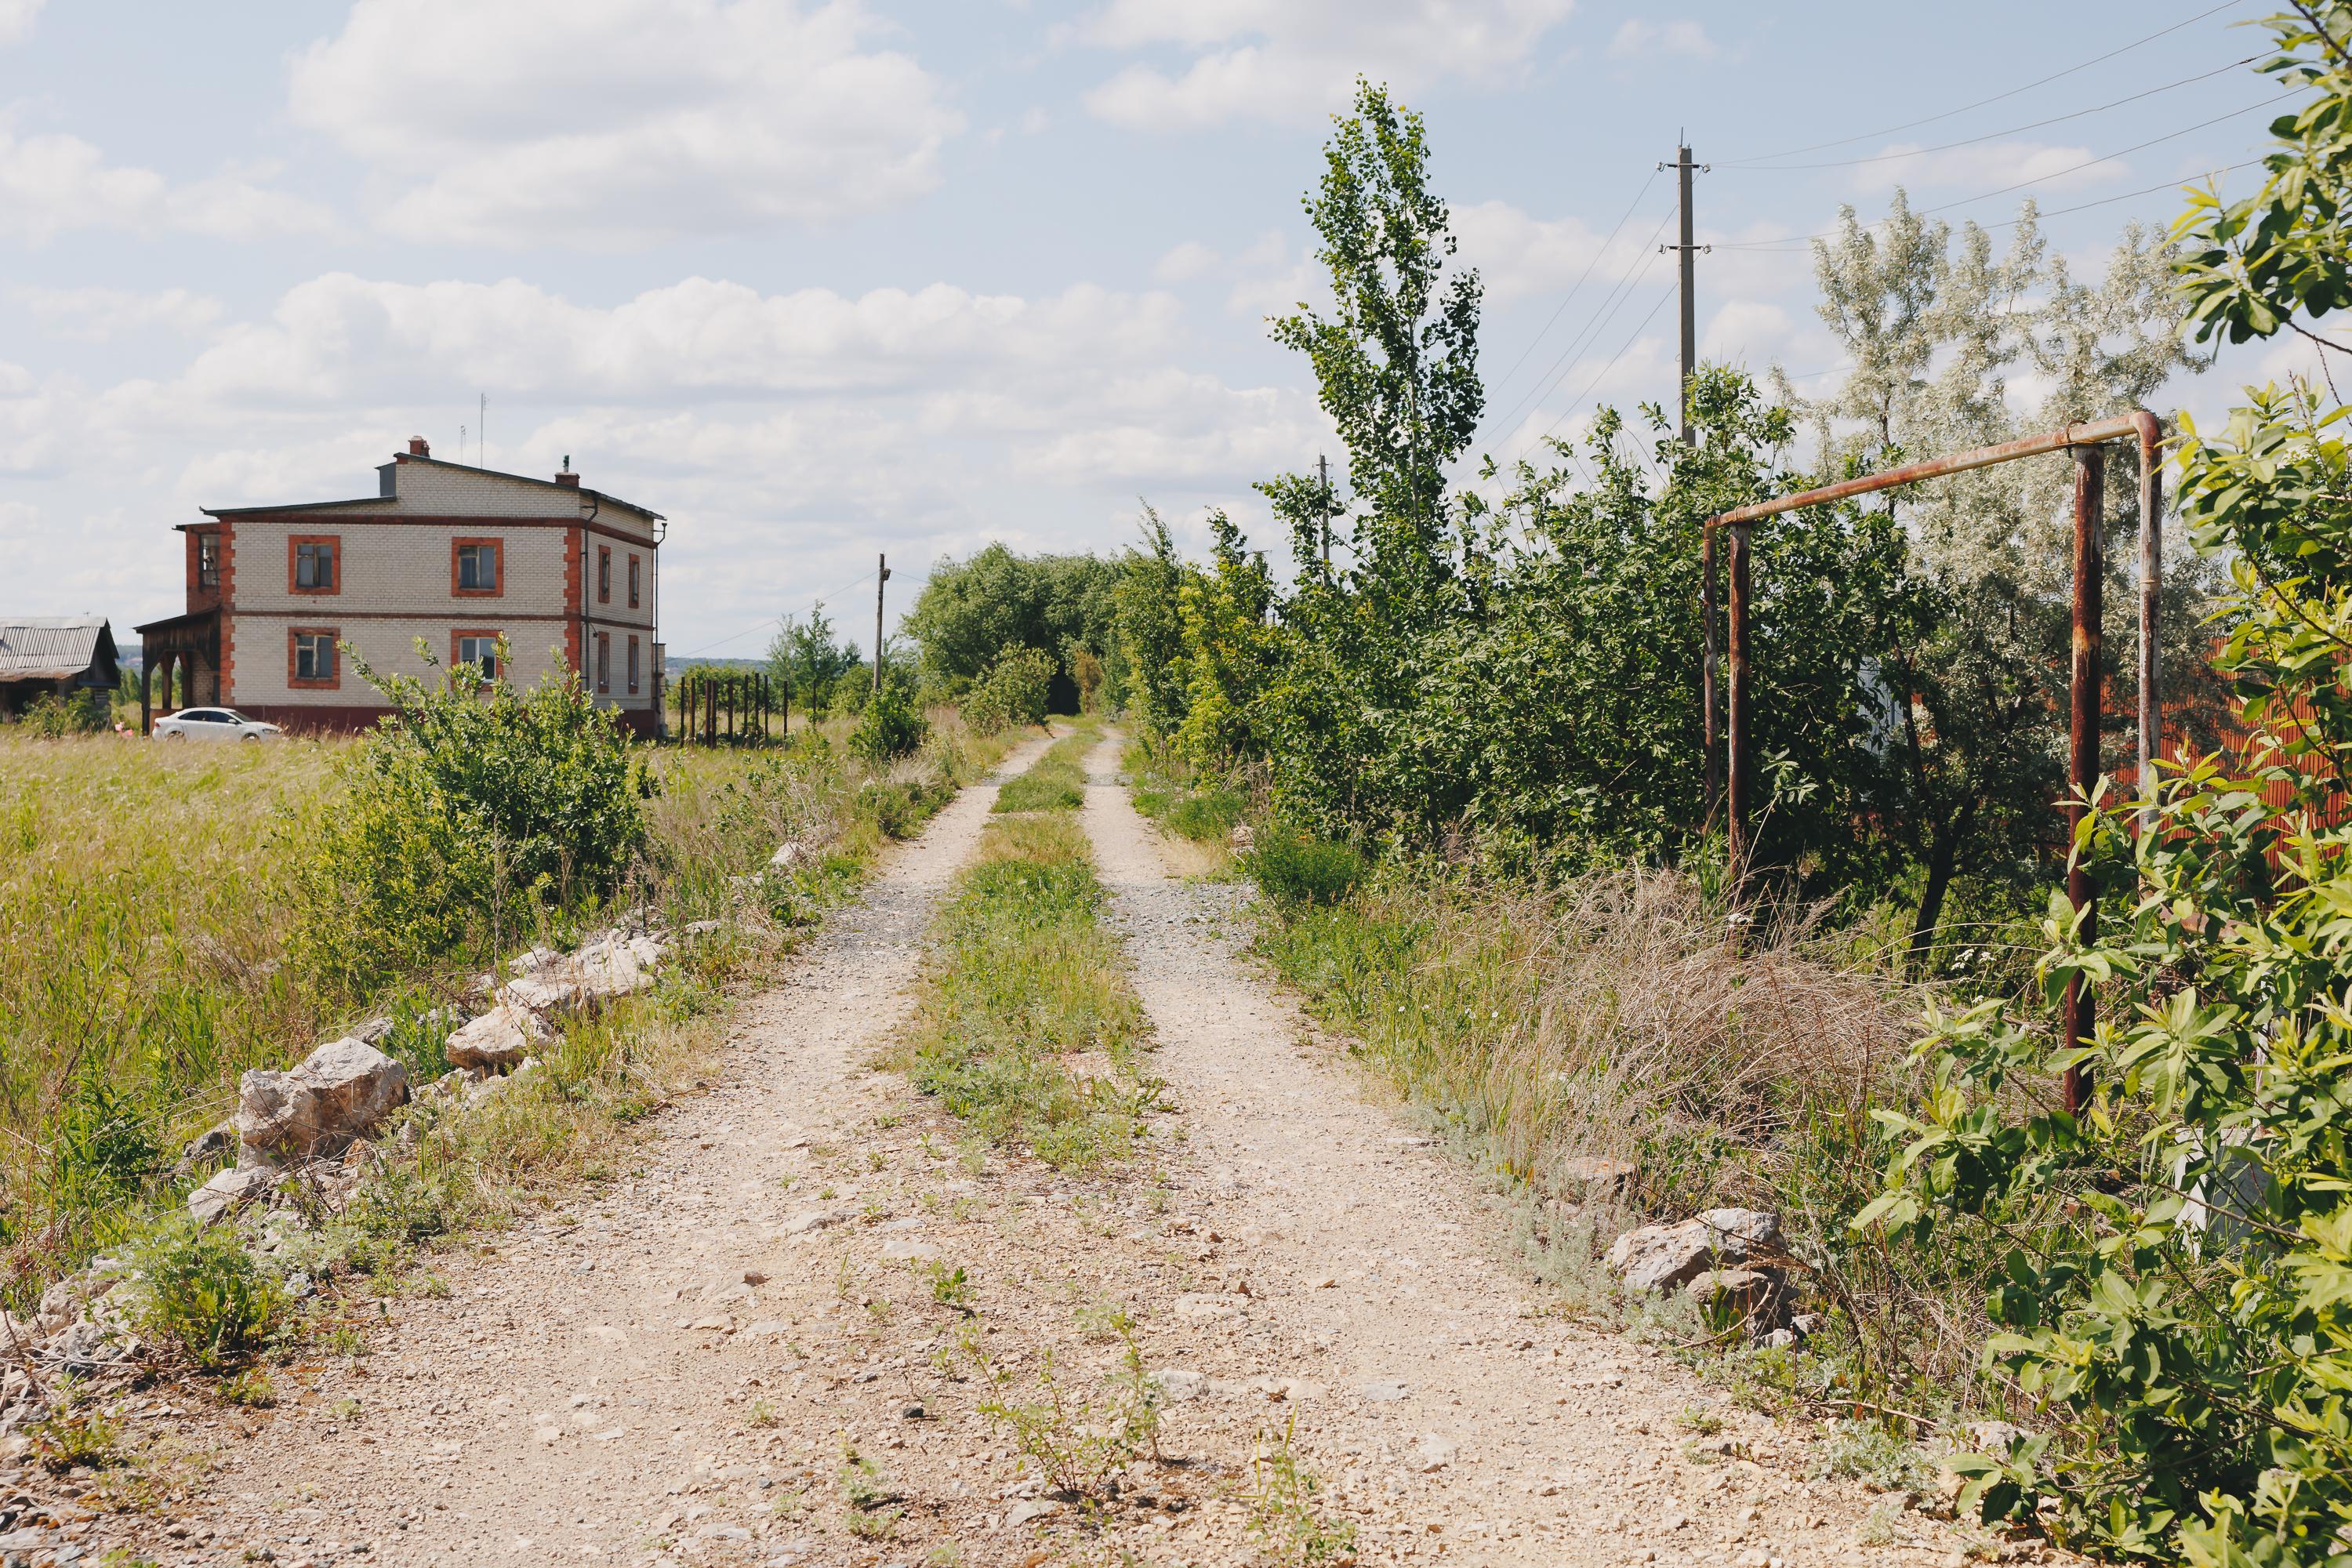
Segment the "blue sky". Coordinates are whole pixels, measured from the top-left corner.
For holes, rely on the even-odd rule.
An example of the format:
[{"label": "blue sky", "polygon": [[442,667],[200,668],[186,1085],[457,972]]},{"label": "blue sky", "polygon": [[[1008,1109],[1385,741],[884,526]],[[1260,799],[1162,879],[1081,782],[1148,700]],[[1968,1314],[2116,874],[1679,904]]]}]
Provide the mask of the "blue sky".
[{"label": "blue sky", "polygon": [[[451,457],[487,395],[489,465],[542,473],[568,453],[589,483],[669,514],[661,604],[673,653],[757,654],[772,617],[829,592],[852,625],[866,612],[874,552],[889,552],[901,605],[930,562],[1002,538],[1024,548],[1114,549],[1132,539],[1139,496],[1197,532],[1205,506],[1262,520],[1250,483],[1336,449],[1302,364],[1266,342],[1263,317],[1314,291],[1300,204],[1331,113],[1360,71],[1425,113],[1467,263],[1487,279],[1488,449],[1506,457],[1588,417],[1594,402],[1669,398],[1675,353],[1668,262],[1650,244],[1672,188],[1654,169],[1685,127],[1699,160],[1700,337],[1709,358],[1830,372],[1802,245],[1847,203],[1874,216],[1899,181],[1918,205],[1998,224],[2028,195],[2062,213],[2045,223],[2053,244],[2093,273],[2126,220],[2168,221],[2178,196],[2128,194],[2253,157],[2275,93],[2237,60],[2256,51],[2255,5],[1765,4],[1640,5],[1593,0],[1135,0],[793,5],[779,0],[258,0],[204,7],[110,0],[0,1],[0,609],[110,614],[120,628],[180,607],[178,524],[198,507],[366,494],[373,466],[415,433]],[[2200,409],[2267,364],[2243,354],[2179,395]]]}]

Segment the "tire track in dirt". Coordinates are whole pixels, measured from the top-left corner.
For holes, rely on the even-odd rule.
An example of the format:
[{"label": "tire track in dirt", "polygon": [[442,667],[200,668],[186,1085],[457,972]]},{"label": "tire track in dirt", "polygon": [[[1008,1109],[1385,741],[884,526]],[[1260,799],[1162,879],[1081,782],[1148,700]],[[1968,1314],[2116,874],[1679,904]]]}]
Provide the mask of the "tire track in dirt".
[{"label": "tire track in dirt", "polygon": [[[907,1016],[925,934],[952,876],[976,846],[995,795],[994,783],[964,790],[911,842],[889,852],[857,901],[834,913],[777,987],[746,1005],[704,1092],[673,1105],[630,1178],[572,1204],[572,1217],[529,1222],[445,1262],[449,1298],[400,1302],[364,1364],[331,1363],[306,1401],[262,1426],[251,1445],[226,1452],[213,1492],[214,1515],[181,1536],[141,1542],[173,1561],[469,1564],[643,1560],[665,1517],[712,1510],[679,1497],[716,1472],[744,1422],[748,1375],[740,1358],[713,1354],[766,1293],[745,1280],[780,1270],[778,1234],[810,1201],[779,1184],[895,1088],[864,1067]],[[1048,743],[1035,738],[1004,758],[998,779],[1024,769]]]},{"label": "tire track in dirt", "polygon": [[[1545,1314],[1539,1293],[1491,1247],[1498,1218],[1463,1169],[1377,1104],[1244,958],[1239,890],[1172,880],[1158,836],[1117,782],[1110,742],[1096,753],[1083,816],[1160,1044],[1154,1063],[1189,1121],[1190,1171],[1175,1177],[1181,1203],[1247,1247],[1248,1310],[1268,1351],[1281,1344],[1319,1389],[1298,1402],[1295,1445],[1307,1468],[1334,1483],[1333,1504],[1357,1519],[1359,1544],[1368,1559],[1422,1558],[1444,1543],[1446,1562],[1514,1563],[1912,1562],[1947,1558],[1964,1543],[1958,1532],[1890,1508],[1864,1527],[1876,1500],[1853,1483],[1805,1482],[1790,1461],[1802,1436],[1729,1403],[1664,1355]],[[1722,1424],[1710,1442],[1695,1442],[1686,1411]]]}]

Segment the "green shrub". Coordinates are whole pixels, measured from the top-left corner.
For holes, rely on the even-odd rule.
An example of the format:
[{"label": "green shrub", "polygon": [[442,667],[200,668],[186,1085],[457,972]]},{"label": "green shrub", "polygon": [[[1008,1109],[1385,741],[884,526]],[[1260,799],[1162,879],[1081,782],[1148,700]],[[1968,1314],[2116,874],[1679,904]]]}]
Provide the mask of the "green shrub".
[{"label": "green shrub", "polygon": [[148,1118],[136,1102],[85,1065],[63,1110],[51,1147],[57,1191],[77,1204],[99,1207],[114,1205],[139,1193],[164,1165],[164,1149]]},{"label": "green shrub", "polygon": [[1170,830],[1195,842],[1214,843],[1225,841],[1243,816],[1247,801],[1237,790],[1213,788],[1173,799],[1165,808],[1160,819]]},{"label": "green shrub", "polygon": [[1002,655],[965,699],[961,709],[967,726],[976,733],[992,734],[1014,725],[1040,723],[1045,719],[1051,682],[1057,667],[1051,656],[1031,647],[1016,647]]},{"label": "green shrub", "polygon": [[1340,902],[1361,881],[1366,868],[1361,855],[1350,846],[1316,839],[1286,825],[1271,824],[1259,834],[1255,846],[1241,858],[1245,868],[1269,900],[1286,910]]},{"label": "green shrub", "polygon": [[111,715],[110,705],[103,692],[84,689],[63,700],[54,693],[42,693],[25,708],[19,721],[27,732],[39,737],[54,739],[74,735],[100,732],[109,729]]},{"label": "green shrub", "polygon": [[871,765],[883,766],[914,753],[920,748],[929,733],[929,724],[920,710],[911,689],[891,681],[866,704],[848,743],[853,753]]},{"label": "green shrub", "polygon": [[437,959],[528,929],[535,908],[605,894],[614,888],[646,841],[650,783],[614,713],[600,708],[576,674],[549,675],[527,693],[461,664],[432,689],[410,676],[378,678],[354,652],[353,664],[395,710],[349,753],[343,767],[346,799],[329,819],[306,864],[313,916],[303,923],[307,960],[323,971],[364,984],[426,966]]},{"label": "green shrub", "polygon": [[133,1252],[132,1264],[142,1283],[134,1316],[143,1332],[175,1350],[197,1372],[217,1376],[241,1370],[272,1347],[288,1326],[291,1301],[276,1280],[264,1272],[231,1226],[204,1228],[183,1217],[167,1224]]}]

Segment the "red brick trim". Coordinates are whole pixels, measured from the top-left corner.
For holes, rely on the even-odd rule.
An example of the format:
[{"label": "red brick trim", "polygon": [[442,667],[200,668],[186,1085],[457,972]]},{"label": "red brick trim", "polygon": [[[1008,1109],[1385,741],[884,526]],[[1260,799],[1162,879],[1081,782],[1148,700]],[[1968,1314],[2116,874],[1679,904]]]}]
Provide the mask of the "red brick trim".
[{"label": "red brick trim", "polygon": [[634,696],[639,692],[642,664],[640,654],[640,638],[632,634],[626,639],[627,663],[625,668],[626,692]]},{"label": "red brick trim", "polygon": [[[449,665],[453,668],[463,661],[459,655],[460,638],[486,638],[495,640],[505,635],[498,628],[470,627],[454,627],[449,634]],[[502,668],[495,674],[501,677],[507,673]]]},{"label": "red brick trim", "polygon": [[[453,596],[463,598],[491,598],[504,596],[507,575],[504,569],[503,539],[493,536],[456,536],[450,541],[450,590]],[[460,552],[466,548],[488,546],[493,550],[495,588],[460,588]]]},{"label": "red brick trim", "polygon": [[584,608],[583,571],[583,558],[585,547],[585,531],[568,535],[565,542],[565,590],[566,628],[565,658],[574,675],[583,674],[582,618]]},{"label": "red brick trim", "polygon": [[627,607],[634,609],[640,607],[641,569],[641,556],[633,551],[627,556]]},{"label": "red brick trim", "polygon": [[600,605],[609,604],[611,596],[611,574],[612,551],[610,547],[600,545],[597,549],[597,601]]},{"label": "red brick trim", "polygon": [[594,685],[597,695],[608,695],[610,690],[610,632],[599,631],[594,634],[596,662],[594,671]]},{"label": "red brick trim", "polygon": [[[334,534],[292,534],[288,539],[287,585],[289,594],[308,596],[339,595],[342,586],[344,560],[341,546],[341,536]],[[332,582],[325,587],[303,587],[299,585],[298,569],[300,546],[325,544],[332,546],[331,565]]]},{"label": "red brick trim", "polygon": [[221,609],[219,638],[220,667],[217,674],[215,700],[218,705],[231,705],[234,700],[235,634],[235,588],[236,557],[234,525],[224,525],[221,530],[219,605]]},{"label": "red brick trim", "polygon": [[[656,548],[650,525],[642,532],[633,532],[593,519],[556,516],[500,516],[479,514],[336,513],[327,518],[314,513],[289,512],[273,514],[239,513],[239,521],[287,521],[298,525],[331,521],[340,527],[347,524],[444,526],[473,530],[488,526],[506,531],[527,528],[582,529],[644,550]],[[187,525],[192,529],[205,525]]]},{"label": "red brick trim", "polygon": [[[322,690],[340,689],[341,680],[340,627],[294,626],[287,628],[287,681],[289,689],[299,690]],[[299,677],[298,638],[303,636],[323,636],[331,638],[329,654],[331,675],[322,679]]]}]

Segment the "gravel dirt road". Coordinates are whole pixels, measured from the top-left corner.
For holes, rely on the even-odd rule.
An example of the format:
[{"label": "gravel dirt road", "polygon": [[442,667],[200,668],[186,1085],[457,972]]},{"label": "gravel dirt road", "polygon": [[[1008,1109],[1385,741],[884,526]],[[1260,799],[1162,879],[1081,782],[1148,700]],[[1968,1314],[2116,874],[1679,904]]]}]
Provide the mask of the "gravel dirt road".
[{"label": "gravel dirt road", "polygon": [[[630,1176],[450,1262],[447,1298],[400,1303],[367,1353],[320,1368],[306,1395],[227,1442],[206,1501],[118,1536],[165,1563],[420,1564],[1219,1564],[1258,1561],[1787,1564],[1956,1562],[1961,1536],[1843,1483],[1801,1479],[1802,1436],[1731,1406],[1671,1362],[1560,1318],[1499,1247],[1497,1215],[1464,1173],[1379,1103],[1247,963],[1238,888],[1181,881],[1116,782],[1109,742],[1096,755],[1083,816],[1159,1041],[1152,1069],[1170,1086],[1146,1157],[1129,1170],[1072,1175],[980,1146],[876,1058],[908,1018],[927,924],[984,826],[993,787],[971,789],[889,860],[772,992],[750,1005],[708,1091],[672,1109]],[[1159,1433],[1131,1453],[1079,1452],[1077,1438],[1126,1410],[1124,1323],[1159,1394]],[[1044,1480],[991,1399],[1043,1410],[1030,1440],[1108,1478],[1081,1500]]]}]

